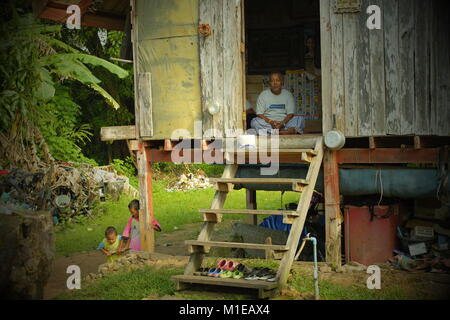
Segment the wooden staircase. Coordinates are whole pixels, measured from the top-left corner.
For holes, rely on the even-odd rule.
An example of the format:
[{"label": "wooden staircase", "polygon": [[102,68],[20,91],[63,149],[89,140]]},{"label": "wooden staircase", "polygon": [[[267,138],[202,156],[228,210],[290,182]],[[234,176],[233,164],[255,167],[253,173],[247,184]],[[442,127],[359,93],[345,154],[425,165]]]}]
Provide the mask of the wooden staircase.
[{"label": "wooden staircase", "polygon": [[[286,284],[295,256],[302,232],[312,196],[323,158],[323,138],[318,137],[314,149],[289,150],[289,152],[298,152],[300,162],[309,163],[309,169],[306,179],[254,178],[234,178],[239,165],[227,165],[221,178],[216,180],[216,192],[211,204],[211,208],[198,210],[202,213],[205,222],[201,230],[197,240],[186,240],[190,254],[190,258],[183,275],[178,275],[171,277],[175,281],[177,291],[185,288],[187,284],[198,284],[224,286],[256,289],[260,299],[275,295],[280,287]],[[259,280],[227,279],[193,275],[201,266],[205,255],[209,252],[209,247],[220,247],[270,250],[283,255],[278,269],[276,282],[270,282]],[[292,224],[290,233],[285,245],[226,242],[211,241],[211,236],[216,224],[220,222],[223,214],[264,215],[283,215],[284,223]],[[260,184],[285,184],[292,185],[292,190],[302,193],[296,211],[280,210],[224,210],[223,206],[228,193],[232,191],[235,184],[246,184],[244,183]]]}]

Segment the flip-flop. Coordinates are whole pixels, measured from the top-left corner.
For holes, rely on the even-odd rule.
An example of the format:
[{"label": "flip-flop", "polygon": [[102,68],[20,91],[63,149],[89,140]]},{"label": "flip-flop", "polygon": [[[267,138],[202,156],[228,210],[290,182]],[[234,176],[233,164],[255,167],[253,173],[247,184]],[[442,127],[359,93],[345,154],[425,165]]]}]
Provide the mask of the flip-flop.
[{"label": "flip-flop", "polygon": [[226,265],[224,267],[225,270],[234,271],[235,269],[239,264],[235,262],[230,260],[231,261],[227,261]]},{"label": "flip-flop", "polygon": [[218,263],[216,268],[218,268],[223,269],[227,264],[227,260],[223,259],[224,260],[220,260],[219,263]]},{"label": "flip-flop", "polygon": [[216,271],[214,273],[213,272],[211,276],[214,277],[218,278],[223,272],[223,270],[219,268],[216,268]]},{"label": "flip-flop", "polygon": [[207,276],[208,276],[208,275],[210,268],[201,268],[196,272],[194,272],[194,275]]},{"label": "flip-flop", "polygon": [[264,280],[268,279],[271,274],[271,270],[267,268],[261,268],[256,272],[256,276],[258,277],[258,280]]},{"label": "flip-flop", "polygon": [[233,273],[231,271],[227,270],[223,271],[222,274],[221,272],[219,276],[221,277],[219,278],[229,278],[233,277]]},{"label": "flip-flop", "polygon": [[266,281],[271,282],[276,282],[277,281],[277,277],[275,273],[274,275],[273,275],[266,280]]},{"label": "flip-flop", "polygon": [[255,268],[249,272],[245,277],[244,279],[247,280],[257,280],[259,279],[259,275],[258,275],[261,270],[259,268]]},{"label": "flip-flop", "polygon": [[216,272],[217,268],[211,268],[208,272],[208,274],[206,275],[213,277]]}]

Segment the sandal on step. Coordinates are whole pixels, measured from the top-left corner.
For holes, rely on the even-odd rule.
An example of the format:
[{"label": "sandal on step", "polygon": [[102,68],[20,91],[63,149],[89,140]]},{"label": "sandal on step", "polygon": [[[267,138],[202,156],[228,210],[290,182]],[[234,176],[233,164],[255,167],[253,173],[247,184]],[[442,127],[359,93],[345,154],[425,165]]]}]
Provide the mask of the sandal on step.
[{"label": "sandal on step", "polygon": [[220,263],[218,263],[216,268],[223,269],[227,264],[227,260],[223,259],[218,262]]},{"label": "sandal on step", "polygon": [[226,270],[221,273],[220,274],[220,278],[231,278],[233,277],[233,273],[231,271],[227,270]]}]

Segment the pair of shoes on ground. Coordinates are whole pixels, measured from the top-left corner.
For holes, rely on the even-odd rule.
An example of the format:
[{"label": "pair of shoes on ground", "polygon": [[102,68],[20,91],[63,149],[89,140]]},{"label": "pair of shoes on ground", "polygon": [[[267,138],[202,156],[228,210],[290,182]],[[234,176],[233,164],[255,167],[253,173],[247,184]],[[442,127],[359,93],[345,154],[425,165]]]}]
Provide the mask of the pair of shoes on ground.
[{"label": "pair of shoes on ground", "polygon": [[271,282],[275,282],[276,280],[276,272],[268,268],[261,268],[255,267],[252,271],[245,275],[245,280],[263,280]]},{"label": "pair of shoes on ground", "polygon": [[222,269],[226,271],[234,271],[240,269],[238,268],[242,268],[242,264],[239,263],[231,260],[227,260],[223,259],[219,261],[216,268],[218,268]]},{"label": "pair of shoes on ground", "polygon": [[210,270],[210,268],[201,268],[196,272],[194,272],[194,275],[201,276],[208,276],[208,274]]},{"label": "pair of shoes on ground", "polygon": [[244,273],[241,271],[237,270],[237,269],[233,271],[229,270],[225,270],[220,268],[212,268],[208,271],[207,276],[219,278],[227,278],[240,279],[244,277]]}]

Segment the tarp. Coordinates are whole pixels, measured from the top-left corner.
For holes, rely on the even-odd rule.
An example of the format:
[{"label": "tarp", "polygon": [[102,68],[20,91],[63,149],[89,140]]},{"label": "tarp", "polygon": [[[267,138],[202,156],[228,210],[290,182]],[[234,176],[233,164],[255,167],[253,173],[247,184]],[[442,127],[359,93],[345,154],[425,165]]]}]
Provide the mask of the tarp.
[{"label": "tarp", "polygon": [[[385,197],[409,198],[432,197],[436,195],[440,179],[438,170],[433,168],[428,169],[406,168],[395,169],[377,169],[343,168],[339,168],[340,182],[340,191],[342,195],[351,196],[359,196],[379,194],[382,192]],[[294,178],[305,179],[308,169],[308,165],[281,165],[278,173],[273,176],[261,176],[260,171],[261,166],[255,165],[241,165],[236,176],[238,178]],[[291,191],[291,185],[249,184],[243,185],[236,185],[236,189],[245,188],[255,190],[278,191]],[[324,188],[323,179],[323,170],[321,170],[315,188],[318,192],[323,192]]]}]

